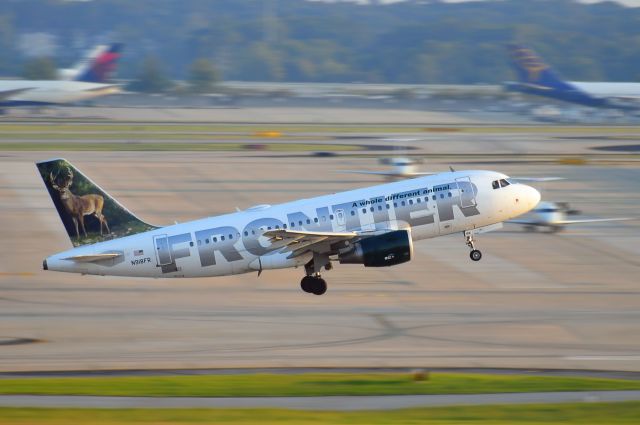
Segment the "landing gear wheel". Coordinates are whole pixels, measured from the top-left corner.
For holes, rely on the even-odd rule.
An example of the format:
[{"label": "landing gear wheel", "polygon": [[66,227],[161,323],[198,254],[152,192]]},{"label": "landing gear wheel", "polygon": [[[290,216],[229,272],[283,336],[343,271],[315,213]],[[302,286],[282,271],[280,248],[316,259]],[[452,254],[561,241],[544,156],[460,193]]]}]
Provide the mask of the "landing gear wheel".
[{"label": "landing gear wheel", "polygon": [[481,251],[475,249],[471,251],[470,252],[470,256],[471,260],[475,261],[479,261],[482,257],[482,255]]},{"label": "landing gear wheel", "polygon": [[302,290],[307,293],[311,293],[313,291],[315,278],[311,276],[306,276],[302,278],[300,285]]},{"label": "landing gear wheel", "polygon": [[327,290],[327,284],[325,280],[319,277],[318,277],[313,280],[315,280],[313,288],[312,293],[316,295],[323,295]]}]

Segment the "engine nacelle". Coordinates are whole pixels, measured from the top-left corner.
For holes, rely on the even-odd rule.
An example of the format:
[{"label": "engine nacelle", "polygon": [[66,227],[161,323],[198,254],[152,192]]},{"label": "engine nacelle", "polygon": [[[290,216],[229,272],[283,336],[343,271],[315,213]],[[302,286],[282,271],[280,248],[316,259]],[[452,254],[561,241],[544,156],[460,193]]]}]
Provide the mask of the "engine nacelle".
[{"label": "engine nacelle", "polygon": [[363,239],[355,243],[349,251],[339,253],[338,259],[341,264],[362,264],[366,267],[379,267],[392,266],[410,261],[412,257],[413,248],[411,236],[409,230],[398,230]]}]

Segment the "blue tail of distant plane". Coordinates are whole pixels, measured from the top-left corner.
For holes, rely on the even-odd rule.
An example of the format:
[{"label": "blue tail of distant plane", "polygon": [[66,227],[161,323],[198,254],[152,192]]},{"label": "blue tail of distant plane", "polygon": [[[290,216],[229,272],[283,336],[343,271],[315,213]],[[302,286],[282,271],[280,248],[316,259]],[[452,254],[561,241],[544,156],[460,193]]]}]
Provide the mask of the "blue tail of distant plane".
[{"label": "blue tail of distant plane", "polygon": [[597,107],[600,106],[606,106],[606,100],[594,97],[576,87],[570,83],[565,81],[531,49],[520,45],[510,44],[508,50],[512,65],[518,77],[518,83],[511,83],[507,85],[508,89],[525,93],[552,98],[568,102]]},{"label": "blue tail of distant plane", "polygon": [[123,46],[123,43],[112,43],[108,48],[101,52],[91,59],[83,69],[78,74],[74,79],[77,81],[99,83],[105,83],[109,81],[116,69],[118,60],[119,60]]}]

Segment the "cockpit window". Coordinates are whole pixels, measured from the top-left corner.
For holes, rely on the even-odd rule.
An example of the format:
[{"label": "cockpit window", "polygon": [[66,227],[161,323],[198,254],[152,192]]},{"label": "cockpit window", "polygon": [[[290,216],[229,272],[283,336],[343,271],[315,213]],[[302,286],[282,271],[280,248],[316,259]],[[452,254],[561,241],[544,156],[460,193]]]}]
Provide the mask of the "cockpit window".
[{"label": "cockpit window", "polygon": [[494,181],[493,180],[492,185],[493,189],[498,189],[500,187],[499,184],[498,180]]},{"label": "cockpit window", "polygon": [[500,181],[500,185],[501,187],[505,187],[511,184],[505,179],[501,179]]}]

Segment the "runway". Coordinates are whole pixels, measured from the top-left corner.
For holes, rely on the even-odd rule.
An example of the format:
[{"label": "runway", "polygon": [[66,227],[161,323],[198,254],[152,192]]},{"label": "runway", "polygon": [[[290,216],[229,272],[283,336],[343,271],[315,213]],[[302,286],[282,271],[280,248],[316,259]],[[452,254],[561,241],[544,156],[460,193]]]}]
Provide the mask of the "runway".
[{"label": "runway", "polygon": [[[573,369],[640,371],[640,288],[636,282],[640,267],[639,221],[579,225],[562,234],[529,234],[514,226],[478,237],[484,255],[481,263],[471,263],[461,235],[417,242],[414,262],[387,269],[365,269],[359,266],[339,266],[325,274],[330,290],[320,298],[299,291],[300,270],[286,270],[219,278],[169,281],[57,274],[40,270],[43,257],[71,246],[32,162],[63,155],[127,207],[151,223],[165,224],[229,212],[264,203],[276,203],[375,184],[372,177],[340,174],[341,169],[380,169],[374,158],[341,155],[330,157],[277,155],[267,152],[43,152],[3,151],[0,160],[0,219],[3,243],[0,250],[0,371],[282,367],[477,367]],[[580,166],[522,161],[521,154],[582,155],[603,144],[621,144],[620,140],[563,140],[543,134],[509,133],[501,135],[430,135],[424,140],[410,142],[428,159],[425,168],[436,171],[470,168],[493,169],[520,176],[562,176],[567,180],[543,186],[543,199],[567,201],[590,216],[637,216],[640,200],[637,188],[640,172],[634,161],[595,162]],[[494,162],[486,158],[495,152],[504,155]],[[439,157],[444,149],[452,157]],[[479,166],[475,154],[483,155]]]},{"label": "runway", "polygon": [[58,396],[6,395],[0,396],[0,407],[76,408],[112,408],[116,409],[143,408],[163,409],[172,408],[269,408],[301,410],[326,411],[390,410],[416,407],[509,404],[552,403],[583,403],[636,401],[640,400],[640,391],[590,391],[588,392],[553,392],[457,395],[416,395],[394,396],[340,396],[318,397],[223,397],[217,398],[195,397],[116,397],[94,396]]}]

